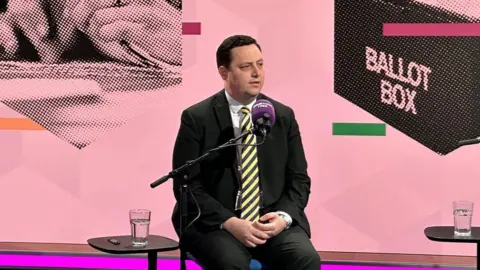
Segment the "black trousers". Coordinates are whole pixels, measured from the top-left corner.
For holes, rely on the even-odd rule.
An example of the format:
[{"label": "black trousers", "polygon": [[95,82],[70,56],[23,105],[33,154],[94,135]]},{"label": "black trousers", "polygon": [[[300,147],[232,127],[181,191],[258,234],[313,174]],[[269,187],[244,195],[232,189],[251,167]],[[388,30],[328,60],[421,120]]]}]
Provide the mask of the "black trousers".
[{"label": "black trousers", "polygon": [[250,259],[254,258],[265,264],[269,269],[282,270],[319,270],[321,266],[320,258],[304,230],[298,226],[292,226],[292,227],[280,233],[276,236],[270,239],[263,245],[258,246],[254,248],[247,248],[228,232],[224,230],[218,230],[203,234],[196,232],[187,232],[183,235],[182,240],[184,246],[184,250],[191,253],[205,269],[212,270],[222,269],[223,270],[235,269],[242,270],[249,270]]}]

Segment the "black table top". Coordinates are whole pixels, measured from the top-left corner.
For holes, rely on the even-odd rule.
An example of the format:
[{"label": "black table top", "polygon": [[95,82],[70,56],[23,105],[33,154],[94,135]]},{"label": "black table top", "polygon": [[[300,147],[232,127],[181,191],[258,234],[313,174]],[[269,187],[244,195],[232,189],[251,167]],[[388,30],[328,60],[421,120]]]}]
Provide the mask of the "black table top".
[{"label": "black table top", "polygon": [[424,231],[427,238],[433,241],[443,242],[474,243],[480,243],[480,227],[472,227],[472,232],[471,236],[458,236],[454,235],[454,226],[434,226],[432,227],[427,227]]},{"label": "black table top", "polygon": [[[129,254],[140,253],[157,252],[161,252],[175,250],[179,248],[179,243],[176,241],[169,238],[155,235],[149,235],[148,240],[148,245],[144,247],[133,247],[131,243],[131,235],[123,235],[121,236],[112,236],[93,238],[87,240],[88,244],[94,248],[101,251],[108,253],[115,254]],[[107,240],[112,238],[117,240],[121,243],[118,245],[114,245]]]}]

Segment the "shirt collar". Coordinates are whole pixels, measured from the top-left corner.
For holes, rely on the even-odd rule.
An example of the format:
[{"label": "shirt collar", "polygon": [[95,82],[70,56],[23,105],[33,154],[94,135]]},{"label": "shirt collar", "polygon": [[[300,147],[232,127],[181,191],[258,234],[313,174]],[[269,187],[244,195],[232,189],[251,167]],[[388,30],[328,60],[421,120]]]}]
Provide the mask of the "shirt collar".
[{"label": "shirt collar", "polygon": [[246,105],[244,105],[237,101],[227,93],[229,92],[225,91],[225,93],[227,100],[229,104],[229,107],[232,112],[236,114],[240,111],[242,107],[246,106],[250,111],[251,112],[253,106],[256,100],[256,98],[250,103]]}]

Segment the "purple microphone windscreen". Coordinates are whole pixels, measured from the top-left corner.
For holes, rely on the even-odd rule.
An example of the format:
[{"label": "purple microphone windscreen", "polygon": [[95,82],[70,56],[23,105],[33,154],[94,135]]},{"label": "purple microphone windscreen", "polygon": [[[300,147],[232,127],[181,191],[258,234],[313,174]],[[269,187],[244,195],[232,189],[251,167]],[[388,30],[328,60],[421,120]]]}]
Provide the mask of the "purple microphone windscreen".
[{"label": "purple microphone windscreen", "polygon": [[252,121],[254,124],[257,123],[257,120],[264,117],[268,118],[270,121],[272,126],[274,125],[275,121],[275,111],[273,105],[270,101],[264,99],[260,99],[255,102],[255,103],[252,108]]}]

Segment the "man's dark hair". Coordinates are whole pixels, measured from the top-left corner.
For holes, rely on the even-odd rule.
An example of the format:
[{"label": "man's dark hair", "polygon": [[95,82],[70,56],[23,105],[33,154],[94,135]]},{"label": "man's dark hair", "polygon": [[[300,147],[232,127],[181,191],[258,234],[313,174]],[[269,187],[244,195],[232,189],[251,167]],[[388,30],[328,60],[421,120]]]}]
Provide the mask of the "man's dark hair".
[{"label": "man's dark hair", "polygon": [[229,69],[232,59],[231,49],[242,46],[247,46],[253,44],[255,44],[261,52],[261,47],[253,37],[246,35],[234,35],[225,39],[220,45],[217,50],[216,54],[217,68],[223,66]]}]

